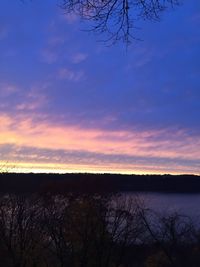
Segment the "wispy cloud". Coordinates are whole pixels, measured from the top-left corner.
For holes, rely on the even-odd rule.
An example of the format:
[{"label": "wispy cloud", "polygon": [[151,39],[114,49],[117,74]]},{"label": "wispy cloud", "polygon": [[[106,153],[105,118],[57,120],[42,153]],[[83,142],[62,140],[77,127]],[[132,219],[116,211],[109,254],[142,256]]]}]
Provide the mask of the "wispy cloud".
[{"label": "wispy cloud", "polygon": [[10,83],[4,82],[0,82],[0,96],[3,97],[8,97],[12,95],[18,91],[20,89],[15,85]]},{"label": "wispy cloud", "polygon": [[74,81],[77,82],[83,79],[84,77],[84,72],[80,70],[81,71],[75,71],[67,68],[63,68],[59,70],[58,74],[58,78],[64,80]]},{"label": "wispy cloud", "polygon": [[55,36],[54,36],[50,38],[49,38],[48,42],[49,46],[53,47],[61,45],[65,42],[65,38],[57,35]]},{"label": "wispy cloud", "polygon": [[30,92],[25,98],[20,101],[20,103],[16,105],[16,110],[22,112],[32,111],[36,111],[40,108],[45,106],[48,102],[48,97],[45,95],[41,93],[35,92]]},{"label": "wispy cloud", "polygon": [[80,53],[75,53],[72,57],[72,61],[75,65],[76,64],[80,63],[86,60],[88,56],[88,54],[79,52]]},{"label": "wispy cloud", "polygon": [[[52,151],[46,159],[50,163],[54,162],[61,163],[62,154],[66,152],[65,159],[67,163],[67,155],[71,155],[71,163],[74,166],[81,164],[86,164],[92,168],[101,166],[102,169],[105,165],[113,167],[120,163],[121,171],[134,170],[138,165],[142,170],[142,166],[147,170],[152,171],[163,170],[174,171],[175,169],[183,172],[187,169],[196,173],[199,167],[198,162],[200,162],[200,154],[199,150],[200,144],[200,140],[199,136],[190,137],[183,131],[169,133],[165,134],[165,130],[159,131],[155,130],[147,131],[113,131],[98,129],[88,129],[82,128],[78,125],[57,125],[47,122],[41,122],[34,120],[34,116],[24,116],[24,115],[12,117],[6,114],[1,114],[0,119],[1,123],[0,128],[0,145],[11,145],[20,148],[27,148],[29,152],[34,149],[39,153],[44,156],[44,150],[48,150]],[[31,152],[29,156],[22,156],[24,152],[20,155],[19,148],[17,158],[23,157],[24,162],[30,159]],[[85,155],[87,159],[85,163],[80,158]],[[78,155],[81,157],[77,160]],[[60,150],[60,153],[55,152]]]},{"label": "wispy cloud", "polygon": [[127,173],[131,172],[142,173],[164,173],[168,172],[175,173],[191,172],[191,170],[198,172],[198,164],[197,160],[177,160],[165,158],[156,158],[152,157],[150,158],[134,156],[129,156],[121,154],[111,154],[97,153],[86,151],[67,150],[61,149],[56,150],[35,148],[36,147],[21,147],[13,145],[0,145],[0,151],[1,161],[7,162],[11,165],[16,166],[16,170],[20,168],[26,168],[33,171],[41,171],[45,169],[49,172],[53,172],[58,171],[63,172],[70,171],[84,171],[113,172],[122,172]]},{"label": "wispy cloud", "polygon": [[14,116],[17,114],[23,114],[23,113],[27,114],[32,111],[37,112],[45,107],[49,102],[49,98],[46,93],[46,92],[49,88],[50,84],[49,82],[39,82],[32,84],[34,85],[27,86],[25,87],[19,84],[14,84],[6,82],[2,82],[1,84],[0,82],[0,108],[1,112],[5,112],[5,111],[10,114],[14,114]]}]

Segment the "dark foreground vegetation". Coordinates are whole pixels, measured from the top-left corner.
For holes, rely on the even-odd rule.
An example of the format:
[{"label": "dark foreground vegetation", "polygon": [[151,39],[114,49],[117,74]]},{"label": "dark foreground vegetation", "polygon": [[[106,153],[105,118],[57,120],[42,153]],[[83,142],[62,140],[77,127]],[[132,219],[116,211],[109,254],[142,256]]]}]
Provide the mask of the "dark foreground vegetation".
[{"label": "dark foreground vegetation", "polygon": [[0,266],[7,267],[200,267],[200,220],[197,222],[188,217],[178,213],[162,214],[148,208],[141,199],[129,197],[124,194],[120,195],[119,192],[136,191],[179,192],[188,192],[193,193],[200,192],[200,176],[156,176],[148,175],[144,176],[78,174],[58,175],[1,173],[0,178]]},{"label": "dark foreground vegetation", "polygon": [[79,192],[86,193],[101,192],[105,193],[116,192],[140,192],[144,191],[149,192],[178,193],[200,193],[200,176],[190,175],[131,175],[109,174],[74,174],[34,174],[0,173],[0,192],[5,193],[9,192],[12,193],[30,193],[51,191],[53,193]]},{"label": "dark foreground vegetation", "polygon": [[0,197],[0,266],[7,267],[160,267],[200,267],[200,229],[199,225],[193,223],[190,218],[177,213],[162,215],[148,209],[141,200],[131,198],[123,197],[119,195],[81,194],[70,193],[57,195],[48,192],[41,194],[5,194]]}]

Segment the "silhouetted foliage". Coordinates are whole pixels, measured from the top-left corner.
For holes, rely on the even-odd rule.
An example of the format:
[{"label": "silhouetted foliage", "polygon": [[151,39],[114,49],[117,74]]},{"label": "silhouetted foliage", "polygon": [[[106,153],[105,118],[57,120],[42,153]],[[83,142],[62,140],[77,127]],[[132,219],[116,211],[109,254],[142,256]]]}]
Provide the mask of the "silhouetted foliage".
[{"label": "silhouetted foliage", "polygon": [[176,213],[162,215],[148,209],[141,200],[129,197],[118,195],[82,194],[78,196],[71,193],[63,195],[48,194],[38,194],[21,195],[8,194],[0,196],[0,266],[9,267],[122,267],[128,267],[132,266],[143,267],[163,266],[170,267],[194,267],[200,266],[200,234],[199,226],[195,226],[190,218]]}]

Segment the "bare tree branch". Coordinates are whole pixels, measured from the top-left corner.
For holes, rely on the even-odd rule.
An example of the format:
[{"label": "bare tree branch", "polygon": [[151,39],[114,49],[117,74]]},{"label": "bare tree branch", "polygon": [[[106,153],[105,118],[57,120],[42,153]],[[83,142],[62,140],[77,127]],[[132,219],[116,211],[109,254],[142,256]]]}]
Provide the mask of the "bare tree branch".
[{"label": "bare tree branch", "polygon": [[133,39],[137,39],[133,33],[134,29],[136,28],[135,21],[140,19],[145,20],[159,20],[162,12],[170,8],[172,8],[180,4],[180,0],[61,0],[61,6],[65,11],[67,13],[71,13],[75,14],[79,16],[84,20],[91,21],[92,25],[90,31],[96,32],[98,34],[105,36],[105,41],[107,42],[114,43],[118,41],[122,41],[128,43]]}]

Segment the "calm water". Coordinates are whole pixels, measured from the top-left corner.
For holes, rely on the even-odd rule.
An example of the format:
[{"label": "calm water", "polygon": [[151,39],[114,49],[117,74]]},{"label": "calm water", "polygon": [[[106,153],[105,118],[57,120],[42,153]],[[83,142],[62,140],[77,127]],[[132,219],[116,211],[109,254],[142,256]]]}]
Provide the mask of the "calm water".
[{"label": "calm water", "polygon": [[144,200],[146,206],[160,212],[168,212],[177,211],[183,214],[184,214],[195,217],[200,217],[200,194],[177,194],[151,193],[142,193],[138,192],[140,193],[128,193],[125,195],[132,196],[136,196]]}]

